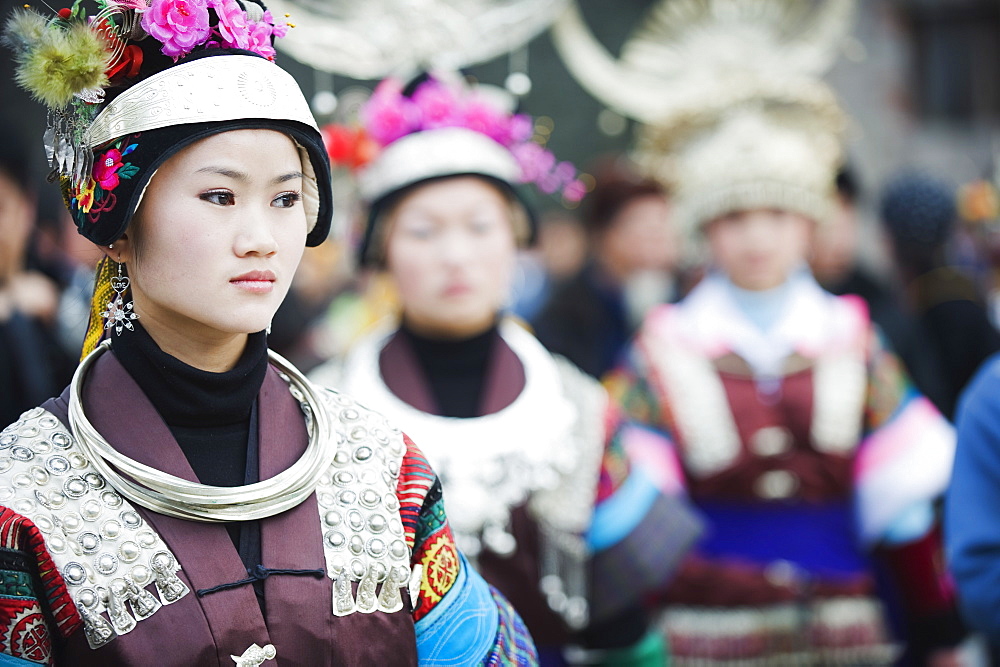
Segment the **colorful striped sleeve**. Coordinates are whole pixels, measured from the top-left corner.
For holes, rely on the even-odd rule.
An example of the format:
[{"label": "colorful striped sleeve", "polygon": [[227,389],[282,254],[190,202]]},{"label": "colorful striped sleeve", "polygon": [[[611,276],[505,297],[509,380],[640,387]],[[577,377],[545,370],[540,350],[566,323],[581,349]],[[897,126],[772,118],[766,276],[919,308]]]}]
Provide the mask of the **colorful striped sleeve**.
[{"label": "colorful striped sleeve", "polygon": [[65,638],[81,627],[82,621],[70,597],[64,582],[45,547],[44,539],[36,526],[28,519],[5,507],[0,507],[0,664],[51,664],[54,658],[53,641],[56,637]]},{"label": "colorful striped sleeve", "polygon": [[404,436],[407,449],[402,465],[397,489],[406,540],[412,554],[412,567],[420,572],[420,585],[413,611],[420,665],[537,665],[537,656],[533,642],[521,619],[500,593],[490,587],[458,550],[446,516],[440,483],[424,456],[409,438]]}]

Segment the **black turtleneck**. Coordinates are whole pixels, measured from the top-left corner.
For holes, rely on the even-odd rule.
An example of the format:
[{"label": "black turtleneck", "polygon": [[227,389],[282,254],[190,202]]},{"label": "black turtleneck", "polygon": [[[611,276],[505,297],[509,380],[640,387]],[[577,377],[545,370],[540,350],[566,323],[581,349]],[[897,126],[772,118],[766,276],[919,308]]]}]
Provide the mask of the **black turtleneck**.
[{"label": "black turtleneck", "polygon": [[440,415],[449,417],[468,418],[479,416],[488,365],[499,335],[496,325],[484,332],[466,339],[433,339],[416,333],[404,323],[399,330],[409,342],[424,374],[428,381]]},{"label": "black turtleneck", "polygon": [[[163,418],[201,483],[216,486],[236,486],[258,481],[258,471],[254,460],[247,466],[248,450],[255,402],[265,376],[268,362],[266,333],[262,332],[249,335],[245,350],[234,368],[221,374],[192,367],[163,351],[137,321],[134,330],[112,338],[112,352]],[[231,537],[244,556],[240,538],[240,522],[226,525]]]}]

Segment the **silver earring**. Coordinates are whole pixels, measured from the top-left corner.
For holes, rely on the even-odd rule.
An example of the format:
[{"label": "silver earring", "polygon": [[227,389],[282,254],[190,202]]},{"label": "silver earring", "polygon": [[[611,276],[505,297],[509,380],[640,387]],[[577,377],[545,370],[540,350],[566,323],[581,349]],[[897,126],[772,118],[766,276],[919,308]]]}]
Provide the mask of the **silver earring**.
[{"label": "silver earring", "polygon": [[105,319],[105,331],[114,327],[116,335],[121,335],[123,328],[134,332],[133,325],[131,321],[140,317],[133,310],[133,301],[124,302],[124,295],[130,284],[130,279],[122,271],[122,263],[118,263],[118,275],[110,278],[111,287],[115,295],[108,303],[106,310],[101,313],[101,317]]}]

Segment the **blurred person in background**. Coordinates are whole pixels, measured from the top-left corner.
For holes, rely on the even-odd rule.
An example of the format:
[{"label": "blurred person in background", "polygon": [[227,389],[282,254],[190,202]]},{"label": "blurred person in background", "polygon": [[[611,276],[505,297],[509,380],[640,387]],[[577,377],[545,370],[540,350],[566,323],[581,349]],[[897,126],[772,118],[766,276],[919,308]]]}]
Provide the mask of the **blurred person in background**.
[{"label": "blurred person in background", "polygon": [[[587,664],[663,665],[666,658],[661,637],[649,628],[643,599],[667,583],[698,527],[673,489],[659,486],[658,479],[629,465],[628,447],[663,448],[657,437],[620,420],[599,383],[562,358],[550,354],[534,337],[504,314],[518,247],[530,242],[533,222],[514,185],[528,180],[551,192],[554,159],[531,139],[530,120],[494,106],[481,90],[458,79],[422,78],[406,87],[391,79],[380,83],[362,114],[367,129],[382,150],[359,175],[360,190],[370,203],[369,226],[360,250],[360,262],[387,270],[399,297],[401,315],[361,340],[343,360],[316,369],[312,379],[348,390],[366,404],[393,417],[416,438],[432,443],[426,454],[441,476],[456,540],[485,578],[510,598],[536,640],[542,665]],[[562,166],[566,195],[574,195],[573,172]],[[424,118],[424,124],[405,125],[406,118]]]},{"label": "blurred person in background", "polygon": [[[863,265],[859,252],[862,233],[859,211],[861,192],[856,173],[848,164],[837,172],[835,206],[827,222],[818,228],[809,255],[809,265],[819,284],[826,290],[836,295],[856,295],[865,300],[872,320],[887,338],[891,348],[900,358],[917,388],[950,418],[950,401],[942,378],[944,373],[927,333],[904,302],[897,286],[890,286],[890,281],[899,277],[890,274],[887,278],[878,277]],[[889,265],[894,265],[890,256]]]},{"label": "blurred person in background", "polygon": [[928,396],[934,400],[945,415],[953,417],[958,396],[985,359],[1000,349],[1000,335],[990,322],[983,299],[973,279],[949,263],[947,252],[957,224],[955,190],[939,179],[924,173],[907,171],[899,174],[886,185],[881,195],[880,218],[889,238],[891,249],[902,290],[902,306],[913,321],[921,344],[913,355],[923,358],[920,368],[932,367],[937,373],[923,376]]},{"label": "blurred person in background", "polygon": [[56,331],[60,292],[56,283],[33,266],[30,249],[36,214],[36,199],[30,183],[31,172],[24,146],[14,137],[7,137],[0,145],[0,351],[0,422],[5,424],[15,420],[21,412],[57,393],[70,380],[75,363],[75,353],[67,353],[60,346]]},{"label": "blurred person in background", "polygon": [[550,210],[541,215],[538,224],[537,238],[532,247],[519,250],[516,272],[512,289],[510,312],[528,322],[532,321],[549,301],[554,290],[577,274],[587,257],[589,249],[587,235],[580,222],[574,214],[565,210]]},{"label": "blurred person in background", "polygon": [[[876,331],[861,297],[837,297],[821,289],[806,263],[810,248],[836,210],[835,175],[842,161],[841,133],[847,121],[833,91],[802,61],[800,48],[823,48],[800,34],[781,39],[788,12],[808,12],[797,3],[767,5],[774,11],[760,11],[757,3],[710,2],[687,4],[690,11],[647,26],[646,39],[676,40],[676,52],[699,56],[669,82],[677,93],[668,107],[640,129],[635,160],[669,185],[675,223],[708,258],[708,275],[678,303],[653,308],[626,352],[625,362],[604,381],[626,413],[665,434],[671,442],[677,480],[705,519],[705,532],[664,597],[664,625],[676,664],[955,665],[964,635],[942,554],[937,503],[946,488],[954,450],[954,432],[945,418],[911,386],[899,362]],[[847,29],[841,24],[825,25],[827,39]]]},{"label": "blurred person in background", "polygon": [[982,365],[961,396],[956,413],[958,439],[953,472],[946,498],[944,529],[948,563],[957,587],[958,599],[966,621],[970,627],[982,633],[989,643],[992,665],[1000,664],[1000,355],[993,355]]},{"label": "blurred person in background", "polygon": [[677,296],[677,279],[675,273],[681,253],[680,238],[673,225],[669,197],[661,184],[641,178],[619,164],[609,164],[596,173],[596,186],[583,200],[583,221],[589,240],[589,261],[577,274],[553,291],[543,309],[531,322],[538,338],[550,351],[564,356],[590,375],[599,378],[612,368],[624,347],[649,309],[658,304],[674,301]]}]

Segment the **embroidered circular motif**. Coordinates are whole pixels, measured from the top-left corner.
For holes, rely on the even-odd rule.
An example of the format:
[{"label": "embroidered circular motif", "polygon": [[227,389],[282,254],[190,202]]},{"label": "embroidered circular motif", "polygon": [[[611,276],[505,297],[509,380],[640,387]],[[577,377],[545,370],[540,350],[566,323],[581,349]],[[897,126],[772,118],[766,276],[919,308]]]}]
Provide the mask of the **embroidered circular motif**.
[{"label": "embroidered circular motif", "polygon": [[455,583],[459,570],[459,560],[454,544],[446,535],[439,535],[426,547],[422,560],[424,575],[421,585],[421,590],[424,596],[433,604],[439,602]]},{"label": "embroidered circular motif", "polygon": [[277,96],[273,83],[267,78],[260,76],[256,73],[247,71],[240,73],[238,79],[238,88],[246,100],[252,104],[264,107],[273,105]]},{"label": "embroidered circular motif", "polygon": [[51,643],[44,623],[44,619],[37,607],[32,607],[23,610],[12,618],[8,627],[11,652],[15,656],[45,664],[49,662],[51,655]]}]

